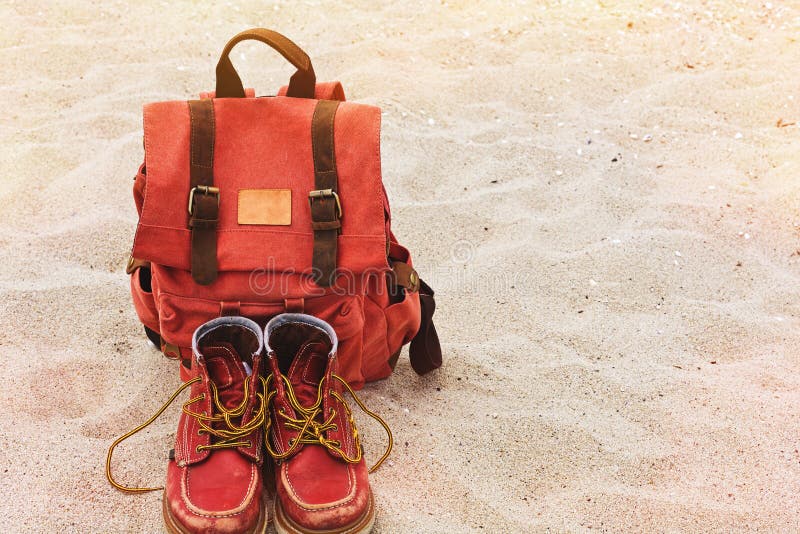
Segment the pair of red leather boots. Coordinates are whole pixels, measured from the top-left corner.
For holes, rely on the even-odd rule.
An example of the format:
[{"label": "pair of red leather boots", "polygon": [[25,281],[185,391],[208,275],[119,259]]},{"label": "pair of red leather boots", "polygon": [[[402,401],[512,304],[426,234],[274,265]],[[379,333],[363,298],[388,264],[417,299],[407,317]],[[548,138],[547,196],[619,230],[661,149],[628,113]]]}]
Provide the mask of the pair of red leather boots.
[{"label": "pair of red leather boots", "polygon": [[[193,333],[190,378],[173,396],[170,402],[183,390],[190,389],[190,399],[183,404],[174,451],[169,462],[163,501],[163,515],[169,531],[179,533],[263,533],[269,521],[268,502],[273,496],[275,529],[280,533],[364,533],[372,530],[375,514],[374,503],[360,441],[344,392],[349,392],[360,408],[383,425],[389,435],[389,447],[374,469],[388,456],[392,444],[391,433],[385,423],[363,405],[347,383],[337,375],[337,337],[330,324],[305,314],[281,314],[268,322],[264,335],[256,323],[243,317],[221,317],[204,324]],[[151,488],[128,488],[115,482],[110,472],[111,453],[118,443],[143,427],[138,428],[115,441],[108,453],[107,475],[114,486],[129,491],[146,491]]]}]

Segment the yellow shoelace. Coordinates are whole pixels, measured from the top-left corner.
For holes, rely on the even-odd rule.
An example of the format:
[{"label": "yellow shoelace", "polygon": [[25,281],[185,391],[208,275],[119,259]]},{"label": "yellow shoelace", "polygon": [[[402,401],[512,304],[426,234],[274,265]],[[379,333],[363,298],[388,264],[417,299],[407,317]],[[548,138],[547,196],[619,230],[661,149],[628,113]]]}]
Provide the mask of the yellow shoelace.
[{"label": "yellow shoelace", "polygon": [[[342,396],[333,390],[329,391],[346,409],[357,451],[355,457],[348,456],[342,449],[340,441],[327,439],[323,434],[329,430],[337,431],[337,426],[333,421],[336,416],[336,410],[331,408],[327,418],[321,422],[316,419],[323,412],[322,399],[322,390],[327,378],[323,377],[318,386],[317,399],[311,406],[305,407],[300,404],[288,379],[280,375],[286,387],[289,403],[299,417],[295,418],[285,413],[283,409],[278,409],[278,414],[285,419],[287,428],[298,431],[298,437],[290,441],[289,449],[282,453],[275,451],[270,444],[269,433],[272,423],[270,416],[265,419],[265,445],[270,455],[277,460],[286,458],[295,452],[301,444],[318,444],[335,452],[348,463],[360,463],[363,454],[358,433],[350,407]],[[387,423],[379,416],[368,409],[345,380],[335,374],[331,376],[343,385],[364,413],[381,424],[388,436],[388,447],[380,459],[368,470],[373,473],[388,457],[393,447],[393,436]],[[269,383],[274,377],[270,374],[266,379],[262,379],[264,391],[269,391]],[[266,400],[268,406],[277,392],[274,390],[268,393]]]},{"label": "yellow shoelace", "polygon": [[[261,402],[258,409],[250,420],[240,427],[232,420],[243,415],[246,409],[250,391],[250,384],[257,383],[248,376],[244,382],[244,388],[245,394],[240,405],[231,410],[225,408],[220,401],[218,391],[214,383],[210,382],[210,387],[215,415],[190,411],[189,406],[205,399],[205,392],[190,399],[183,404],[182,411],[187,415],[195,418],[200,426],[199,433],[207,433],[216,437],[217,441],[208,445],[198,445],[195,450],[199,452],[203,450],[243,446],[252,446],[251,441],[240,439],[262,426],[265,420],[266,408],[263,394],[259,392],[254,393]],[[180,386],[160,409],[145,422],[115,440],[109,448],[106,461],[106,476],[109,482],[116,488],[122,491],[133,493],[141,493],[165,489],[162,487],[131,487],[120,484],[114,478],[111,471],[111,462],[114,449],[123,441],[142,430],[154,422],[175,400],[181,393],[192,385],[203,379],[196,377]],[[213,423],[224,423],[224,428],[213,428]]]},{"label": "yellow shoelace", "polygon": [[[205,392],[190,399],[182,405],[182,411],[187,415],[195,418],[200,426],[199,433],[208,433],[216,437],[217,441],[208,445],[198,445],[195,451],[243,446],[251,447],[251,441],[240,439],[263,425],[265,430],[265,446],[270,455],[277,460],[290,456],[300,444],[319,444],[337,453],[348,463],[359,463],[363,455],[358,432],[349,406],[343,397],[334,391],[329,392],[346,408],[357,451],[356,457],[350,457],[342,450],[339,441],[327,439],[323,434],[329,430],[337,430],[336,424],[332,422],[337,413],[332,407],[327,419],[321,423],[315,419],[322,411],[322,393],[325,377],[318,384],[317,399],[313,405],[305,407],[300,404],[288,379],[281,375],[286,388],[290,404],[299,418],[294,418],[280,410],[279,414],[287,421],[285,426],[299,432],[298,438],[293,440],[288,450],[282,454],[275,451],[269,443],[269,433],[272,423],[271,418],[267,416],[267,407],[276,393],[273,389],[266,398],[260,391],[255,393],[260,402],[258,409],[249,422],[240,426],[234,423],[232,419],[241,417],[246,409],[250,385],[254,383],[249,375],[244,382],[245,395],[239,406],[230,411],[221,404],[216,386],[212,381],[210,387],[216,415],[190,411],[189,406],[205,399]],[[184,390],[203,379],[196,377],[180,386],[170,397],[167,402],[146,421],[118,438],[110,445],[106,459],[105,474],[110,484],[119,490],[131,493],[140,493],[163,490],[163,487],[144,487],[126,486],[117,482],[112,474],[111,465],[113,452],[120,443],[152,424],[174,401]],[[347,390],[363,412],[381,424],[388,436],[388,446],[381,458],[369,469],[370,473],[375,471],[388,457],[393,447],[393,436],[387,423],[379,416],[367,408],[346,381],[337,375],[332,375],[334,379],[340,382]],[[270,374],[267,378],[259,377],[265,392],[274,376]],[[213,423],[224,423],[225,428],[214,428]]]}]

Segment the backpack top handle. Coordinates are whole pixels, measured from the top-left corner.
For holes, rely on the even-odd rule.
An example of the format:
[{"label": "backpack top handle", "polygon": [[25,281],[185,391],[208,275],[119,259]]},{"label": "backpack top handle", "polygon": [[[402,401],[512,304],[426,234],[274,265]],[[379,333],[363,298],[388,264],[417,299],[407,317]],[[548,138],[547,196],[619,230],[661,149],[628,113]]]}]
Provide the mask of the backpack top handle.
[{"label": "backpack top handle", "polygon": [[301,98],[314,98],[316,78],[311,61],[307,54],[291,40],[277,32],[262,28],[253,28],[242,32],[233,37],[226,45],[222,53],[216,68],[216,98],[245,98],[245,93],[242,82],[229,57],[229,53],[235,45],[244,40],[256,40],[268,45],[277,51],[288,61],[298,69],[291,77],[286,96]]}]

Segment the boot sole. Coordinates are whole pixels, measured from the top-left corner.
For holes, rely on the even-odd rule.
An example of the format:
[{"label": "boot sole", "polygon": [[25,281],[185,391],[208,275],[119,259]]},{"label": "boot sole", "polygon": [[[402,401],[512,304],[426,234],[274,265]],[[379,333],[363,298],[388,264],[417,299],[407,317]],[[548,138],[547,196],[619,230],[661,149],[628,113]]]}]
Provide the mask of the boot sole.
[{"label": "boot sole", "polygon": [[321,530],[313,530],[302,527],[298,525],[285,514],[278,499],[275,499],[274,516],[274,525],[278,534],[367,534],[371,532],[373,528],[375,519],[374,498],[370,489],[369,503],[368,508],[362,516],[357,521],[350,525],[339,529]]},{"label": "boot sole", "polygon": [[[167,504],[166,491],[162,498],[162,506],[163,514],[166,530],[171,534],[195,534],[180,525],[172,515]],[[267,518],[267,509],[263,502],[260,511],[259,521],[255,528],[242,534],[264,534],[268,523]]]}]

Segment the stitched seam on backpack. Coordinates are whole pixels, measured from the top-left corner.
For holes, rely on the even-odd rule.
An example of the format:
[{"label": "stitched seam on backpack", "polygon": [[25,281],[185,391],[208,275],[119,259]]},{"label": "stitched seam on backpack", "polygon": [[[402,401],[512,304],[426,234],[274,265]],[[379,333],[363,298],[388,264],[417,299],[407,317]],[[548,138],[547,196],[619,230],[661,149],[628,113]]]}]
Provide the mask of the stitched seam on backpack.
[{"label": "stitched seam on backpack", "polygon": [[[302,236],[313,236],[313,232],[303,232],[286,230],[268,229],[225,228],[216,230],[219,232],[237,232],[258,234],[269,233],[284,234]],[[377,234],[344,234],[339,237],[342,238],[377,239],[385,240],[385,236]],[[164,230],[190,232],[191,230],[184,228],[180,228],[173,226],[158,225],[141,223],[140,226]]]},{"label": "stitched seam on backpack", "polygon": [[[339,106],[337,102],[332,115],[330,121],[330,128],[331,152],[330,154],[331,158],[331,167],[330,171],[336,173],[337,171],[335,151],[334,127],[335,117]],[[338,174],[336,175],[337,180],[336,189],[339,190],[338,181]]]}]

